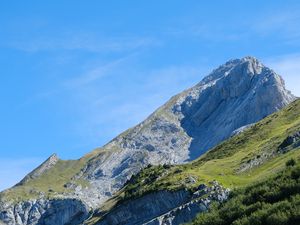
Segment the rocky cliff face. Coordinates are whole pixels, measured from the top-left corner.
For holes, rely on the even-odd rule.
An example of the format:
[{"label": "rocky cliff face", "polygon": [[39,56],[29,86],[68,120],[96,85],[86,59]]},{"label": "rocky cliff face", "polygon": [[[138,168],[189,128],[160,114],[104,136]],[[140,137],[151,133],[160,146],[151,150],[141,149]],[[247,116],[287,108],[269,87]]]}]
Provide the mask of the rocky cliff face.
[{"label": "rocky cliff face", "polygon": [[61,199],[51,200],[40,199],[36,200],[25,201],[15,204],[7,203],[0,206],[0,219],[4,224],[11,225],[49,225],[80,224],[88,215],[88,208],[85,204],[80,201],[76,199]]},{"label": "rocky cliff face", "polygon": [[[144,121],[135,127],[126,131],[98,150],[89,155],[87,161],[80,172],[76,172],[70,180],[66,180],[68,191],[64,193],[59,193],[69,198],[77,198],[92,208],[96,208],[121,188],[128,179],[149,164],[176,164],[183,163],[196,158],[212,147],[231,136],[233,132],[244,126],[251,124],[280,109],[295,99],[293,95],[285,89],[284,82],[280,76],[270,69],[266,67],[253,57],[245,57],[245,58],[229,61],[215,70],[195,86],[173,97]],[[51,160],[52,163],[46,163],[28,176],[24,181],[38,177],[43,176],[43,171],[47,171],[56,166],[56,160]],[[76,180],[83,180],[88,183],[88,188],[83,188],[77,184]],[[0,213],[0,221],[3,216],[7,210],[3,209]],[[26,181],[19,184],[26,186]],[[14,212],[11,217],[17,217]],[[38,190],[39,186],[34,188]]]},{"label": "rocky cliff face", "polygon": [[166,225],[170,224],[177,225],[190,221],[196,214],[207,210],[212,201],[216,201],[221,202],[227,199],[229,194],[229,189],[225,189],[215,181],[214,181],[210,187],[206,187],[205,185],[201,185],[199,189],[194,194],[186,190],[181,190],[172,192],[170,191],[161,191],[154,193],[148,194],[137,199],[131,200],[117,206],[107,214],[103,218],[97,225],[120,225],[118,224],[127,225],[137,224],[158,225]]}]

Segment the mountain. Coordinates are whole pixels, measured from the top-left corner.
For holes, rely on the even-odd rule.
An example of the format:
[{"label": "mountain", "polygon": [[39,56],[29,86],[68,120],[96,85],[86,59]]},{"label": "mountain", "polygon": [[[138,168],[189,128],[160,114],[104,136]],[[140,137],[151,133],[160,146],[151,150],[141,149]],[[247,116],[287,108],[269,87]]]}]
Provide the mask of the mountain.
[{"label": "mountain", "polygon": [[215,147],[199,158],[194,161],[184,165],[162,166],[149,166],[131,178],[123,188],[110,200],[103,205],[101,209],[95,211],[92,217],[85,223],[101,225],[114,225],[118,224],[127,225],[135,224],[160,225],[177,225],[188,222],[195,218],[197,214],[208,210],[211,204],[221,202],[229,198],[225,204],[220,204],[218,209],[214,208],[208,214],[200,215],[193,224],[216,224],[220,225],[239,224],[276,224],[285,225],[299,224],[300,220],[300,130],[300,100],[296,100],[284,109],[269,116],[255,124],[240,134],[229,139]]},{"label": "mountain", "polygon": [[285,89],[284,82],[280,76],[253,57],[246,57],[241,59],[231,60],[218,68],[193,87],[173,97],[141,123],[121,134],[106,145],[91,152],[78,160],[61,160],[55,155],[51,157],[14,187],[0,194],[0,220],[7,224],[64,224],[68,222],[74,224],[79,223],[88,216],[89,212],[97,208],[119,191],[132,176],[148,165],[181,164],[195,159],[228,138],[254,123],[286,106],[296,98]]}]

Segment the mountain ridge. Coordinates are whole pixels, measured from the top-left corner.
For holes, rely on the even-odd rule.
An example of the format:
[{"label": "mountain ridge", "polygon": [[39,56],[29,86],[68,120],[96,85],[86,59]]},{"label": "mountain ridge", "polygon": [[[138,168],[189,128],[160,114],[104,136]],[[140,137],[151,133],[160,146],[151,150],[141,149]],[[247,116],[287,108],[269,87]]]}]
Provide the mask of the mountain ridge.
[{"label": "mountain ridge", "polygon": [[34,179],[40,176],[45,172],[52,168],[59,160],[59,159],[56,153],[54,153],[39,166],[27,175],[18,183],[15,185],[22,185],[29,181],[29,180]]},{"label": "mountain ridge", "polygon": [[[13,201],[6,209],[14,206],[14,202],[23,202],[27,200],[46,197],[50,199],[57,198],[77,199],[85,204],[90,208],[97,208],[113,195],[117,191],[121,189],[127,180],[147,165],[172,164],[179,164],[195,159],[208,150],[231,136],[232,132],[241,127],[258,121],[268,115],[282,108],[295,99],[293,95],[285,89],[284,82],[280,76],[270,69],[266,67],[253,57],[246,57],[241,59],[231,60],[216,69],[196,85],[176,95],[153,113],[145,120],[136,126],[124,132],[102,147],[77,160],[64,161],[60,160],[49,170],[44,171],[42,175],[30,180],[26,184],[17,186],[2,193],[0,201]],[[9,218],[9,224],[14,224],[14,218]]]}]

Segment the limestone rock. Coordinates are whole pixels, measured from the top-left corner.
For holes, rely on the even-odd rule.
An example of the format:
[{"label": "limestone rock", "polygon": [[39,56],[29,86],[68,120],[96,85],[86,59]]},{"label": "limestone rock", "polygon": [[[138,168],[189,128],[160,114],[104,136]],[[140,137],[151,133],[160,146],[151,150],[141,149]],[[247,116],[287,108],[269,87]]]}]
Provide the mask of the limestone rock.
[{"label": "limestone rock", "polygon": [[[173,191],[161,191],[145,195],[137,199],[130,200],[120,204],[103,217],[97,225],[116,225],[120,224],[127,225],[141,224],[154,225],[179,225],[191,221],[199,212],[203,212],[207,210],[211,202],[214,201],[223,202],[228,198],[230,190],[224,188],[215,181],[210,187],[201,187],[202,195],[198,195],[185,190]],[[205,194],[208,197],[202,198]]]},{"label": "limestone rock", "polygon": [[36,200],[32,200],[21,202],[16,204],[12,204],[8,203],[0,205],[0,221],[7,225],[64,225],[68,223],[71,224],[80,224],[88,216],[89,210],[87,206],[81,201],[77,199],[55,199],[51,200],[41,199]]}]

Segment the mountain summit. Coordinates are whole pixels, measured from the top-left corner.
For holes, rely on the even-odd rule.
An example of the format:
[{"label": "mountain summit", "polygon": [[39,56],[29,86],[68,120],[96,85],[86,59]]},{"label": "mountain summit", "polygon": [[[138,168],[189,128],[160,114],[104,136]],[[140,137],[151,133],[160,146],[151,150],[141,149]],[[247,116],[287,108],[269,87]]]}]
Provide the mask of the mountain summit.
[{"label": "mountain summit", "polygon": [[[70,223],[79,212],[83,215],[87,215],[88,208],[95,208],[99,206],[121,188],[128,179],[149,164],[180,164],[194,159],[231,136],[235,131],[258,121],[272,113],[282,108],[294,100],[295,96],[285,89],[284,81],[280,76],[253,57],[246,57],[241,59],[231,60],[213,71],[199,83],[193,87],[173,97],[165,104],[148,117],[145,121],[121,134],[106,145],[75,161],[63,161],[55,158],[55,162],[48,165],[36,176],[30,176],[19,185],[3,193],[1,199],[3,203],[0,207],[0,220],[8,224],[36,224],[46,218],[54,224],[61,224]],[[63,202],[74,198],[71,209]],[[40,209],[34,215],[30,214],[34,207]],[[60,212],[54,215],[55,207],[60,207]],[[21,208],[26,213],[21,213],[17,208]]]},{"label": "mountain summit", "polygon": [[[215,70],[195,86],[174,97],[150,116],[142,123],[113,140],[107,147],[114,146],[122,149],[139,150],[144,150],[151,155],[155,162],[149,162],[156,164],[157,158],[161,158],[166,163],[180,163],[194,159],[230,136],[236,129],[255,122],[280,109],[295,99],[293,95],[285,89],[284,81],[279,75],[259,62],[256,58],[250,57],[246,57],[241,59],[231,60],[226,63]],[[158,154],[164,157],[154,157]]]}]

